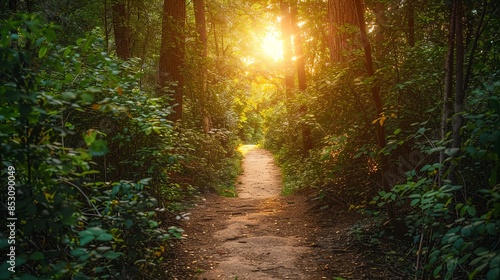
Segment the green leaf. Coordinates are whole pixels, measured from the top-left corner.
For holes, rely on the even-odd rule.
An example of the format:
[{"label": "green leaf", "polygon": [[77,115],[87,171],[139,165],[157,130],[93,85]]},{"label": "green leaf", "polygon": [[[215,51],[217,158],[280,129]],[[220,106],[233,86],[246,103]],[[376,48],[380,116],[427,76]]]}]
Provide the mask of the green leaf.
[{"label": "green leaf", "polygon": [[115,259],[121,257],[122,255],[121,253],[113,251],[108,251],[103,254],[103,257],[110,259]]},{"label": "green leaf", "polygon": [[462,257],[460,258],[459,263],[460,264],[464,264],[466,260],[470,258],[472,255],[472,253],[468,253],[466,254]]},{"label": "green leaf", "polygon": [[476,211],[475,207],[471,206],[470,206],[468,207],[467,208],[467,212],[470,216],[474,217],[476,215]]},{"label": "green leaf", "polygon": [[85,142],[87,146],[91,146],[94,141],[95,141],[97,136],[97,132],[94,130],[89,130],[83,137]]},{"label": "green leaf", "polygon": [[63,53],[63,56],[68,56],[70,54],[71,50],[70,48],[66,48]]},{"label": "green leaf", "polygon": [[81,231],[78,233],[80,237],[93,236],[93,233],[92,232],[88,230],[83,230],[85,231]]},{"label": "green leaf", "polygon": [[444,153],[449,156],[452,157],[456,156],[459,153],[460,149],[458,148],[448,148],[450,149],[445,149],[445,152]]},{"label": "green leaf", "polygon": [[424,172],[428,170],[428,169],[432,167],[430,164],[427,164],[421,168],[420,172]]},{"label": "green leaf", "polygon": [[490,260],[490,268],[500,268],[500,255],[496,255],[495,257]]},{"label": "green leaf", "polygon": [[100,140],[96,140],[90,145],[89,149],[89,153],[93,156],[102,156],[109,152],[109,150],[107,146],[106,141],[99,139]]},{"label": "green leaf", "polygon": [[132,219],[127,219],[125,222],[125,226],[128,230],[129,229],[133,226],[134,222]]},{"label": "green leaf", "polygon": [[43,58],[46,54],[48,50],[49,49],[45,46],[44,46],[40,48],[38,53],[38,57],[41,58]]},{"label": "green leaf", "polygon": [[95,250],[103,252],[106,251],[107,251],[113,248],[109,246],[100,246]]},{"label": "green leaf", "polygon": [[77,97],[76,93],[72,92],[66,92],[68,91],[61,93],[61,97],[65,100],[67,100],[67,101],[75,99]]},{"label": "green leaf", "polygon": [[117,184],[113,186],[111,193],[111,198],[115,198],[116,194],[117,195],[121,188],[121,184]]},{"label": "green leaf", "polygon": [[107,233],[104,233],[97,236],[96,240],[101,241],[109,241],[113,239],[113,236],[111,234]]},{"label": "green leaf", "polygon": [[144,178],[140,180],[139,183],[143,185],[147,185],[150,183],[148,182],[152,180],[152,178]]},{"label": "green leaf", "polygon": [[81,98],[82,101],[88,103],[92,103],[94,100],[94,94],[87,92],[83,92],[85,93],[82,93],[80,98]]},{"label": "green leaf", "polygon": [[152,228],[157,228],[159,224],[158,223],[158,222],[151,220],[149,220],[148,223],[149,223],[149,227]]},{"label": "green leaf", "polygon": [[478,247],[480,248],[475,249],[474,253],[479,256],[483,256],[489,253],[490,251],[487,249],[483,247]]},{"label": "green leaf", "polygon": [[93,241],[95,237],[92,234],[91,236],[87,236],[83,237],[80,238],[80,246],[84,246],[88,244]]},{"label": "green leaf", "polygon": [[43,37],[38,38],[35,42],[35,46],[40,46],[43,41],[45,41],[45,38]]},{"label": "green leaf", "polygon": [[486,276],[486,279],[489,280],[498,280],[500,277],[500,268],[496,268],[489,270]]},{"label": "green leaf", "polygon": [[65,76],[64,82],[68,83],[73,81],[74,80],[74,76],[70,73],[67,73]]},{"label": "green leaf", "polygon": [[88,253],[87,250],[88,249],[82,248],[78,248],[71,250],[70,253],[72,256],[77,257],[81,256]]},{"label": "green leaf", "polygon": [[439,266],[435,268],[433,272],[433,276],[437,276],[441,271],[442,270],[442,266]]},{"label": "green leaf", "polygon": [[486,231],[491,235],[496,235],[497,231],[496,233],[496,224],[494,223],[490,223],[486,225]]}]

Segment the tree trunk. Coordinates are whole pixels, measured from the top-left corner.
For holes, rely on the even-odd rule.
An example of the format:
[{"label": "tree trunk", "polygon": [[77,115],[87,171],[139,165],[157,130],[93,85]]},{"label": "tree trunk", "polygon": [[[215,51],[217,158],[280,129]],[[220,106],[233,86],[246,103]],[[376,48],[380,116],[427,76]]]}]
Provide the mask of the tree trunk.
[{"label": "tree trunk", "polygon": [[[452,111],[452,104],[451,99],[453,91],[453,86],[452,88],[453,80],[454,60],[455,38],[455,7],[454,3],[452,3],[449,32],[448,41],[448,50],[445,63],[445,79],[443,101],[443,107],[441,123],[441,139],[444,141],[449,130],[448,119],[450,118]],[[444,166],[440,169],[439,178],[439,184],[441,185],[444,178],[444,173],[446,172],[446,168]],[[440,151],[440,163],[444,165],[445,155],[444,151]]]},{"label": "tree trunk", "polygon": [[106,52],[109,52],[109,37],[108,18],[108,9],[107,0],[104,0],[103,7],[104,5],[103,18],[104,34],[105,46]]},{"label": "tree trunk", "polygon": [[[295,0],[291,6],[291,22],[293,30],[293,35],[294,41],[297,72],[299,93],[305,96],[307,88],[306,76],[305,65],[305,60],[302,48],[302,39],[297,21],[297,4]],[[311,137],[311,129],[307,123],[302,123],[302,138],[304,154],[308,155],[309,150],[313,149],[313,145]],[[306,105],[301,104],[299,109],[301,117],[304,117],[307,113],[308,109]]]},{"label": "tree trunk", "polygon": [[128,15],[126,7],[126,4],[124,0],[112,0],[111,4],[113,29],[115,41],[116,52],[118,57],[122,59],[127,59],[131,57],[130,31],[128,24]]},{"label": "tree trunk", "polygon": [[352,49],[352,45],[349,45],[349,40],[356,38],[356,32],[353,32],[353,27],[359,26],[358,23],[355,4],[353,0],[328,0],[328,21],[329,38],[328,42],[330,53],[331,62],[337,63],[346,61],[345,53]]},{"label": "tree trunk", "polygon": [[170,118],[174,121],[179,121],[182,119],[183,97],[183,83],[182,68],[184,64],[185,43],[184,40],[184,31],[186,12],[185,0],[164,0],[162,26],[162,32],[159,67],[159,85],[161,93],[165,93],[163,88],[168,87],[172,88],[172,84],[177,83],[174,88],[173,99],[170,104],[173,105],[174,113]]},{"label": "tree trunk", "polygon": [[290,7],[288,1],[280,0],[281,18],[282,42],[283,56],[285,76],[285,91],[287,103],[287,107],[290,111],[289,103],[291,99],[294,88],[294,73],[292,57],[292,28],[290,12]]},{"label": "tree trunk", "polygon": [[208,49],[207,42],[207,33],[205,17],[205,13],[204,0],[193,0],[196,29],[199,37],[198,48],[199,62],[200,64],[198,68],[199,82],[200,105],[203,119],[202,122],[203,130],[205,134],[208,134],[211,128],[210,116],[206,106],[208,100],[207,91],[207,72],[206,61]]},{"label": "tree trunk", "polygon": [[[364,49],[366,70],[369,77],[374,77],[374,70],[370,44],[368,40],[364,18],[364,11],[361,0],[354,0],[356,9],[361,39]],[[403,227],[396,217],[392,203],[388,203],[386,207],[389,220],[395,229],[395,235],[401,237],[404,235],[404,231]],[[383,117],[383,103],[380,94],[380,88],[377,83],[377,80],[371,88],[372,97],[373,99],[378,117]],[[385,192],[391,192],[391,187],[385,177],[387,171],[389,166],[388,158],[382,153],[380,153],[380,157],[382,176],[382,186]],[[379,148],[383,150],[386,146],[385,133],[385,127],[383,126],[383,122],[377,122],[377,140]]]},{"label": "tree trunk", "polygon": [[384,48],[383,44],[384,40],[384,27],[386,23],[385,10],[385,6],[383,2],[381,2],[377,1],[375,5],[376,26],[375,33],[375,40],[378,56],[378,57],[383,58],[384,58],[385,54],[384,53]]},{"label": "tree trunk", "polygon": [[[454,14],[455,20],[455,39],[456,53],[455,86],[454,115],[453,121],[452,140],[451,149],[457,152],[452,156],[459,156],[462,142],[462,135],[460,130],[464,124],[464,119],[461,113],[463,112],[464,108],[465,91],[464,90],[464,49],[463,26],[462,22],[463,16],[463,9],[462,0],[456,0],[455,3],[456,6]],[[457,184],[456,168],[456,164],[452,164],[449,173],[448,177],[453,185]]]}]

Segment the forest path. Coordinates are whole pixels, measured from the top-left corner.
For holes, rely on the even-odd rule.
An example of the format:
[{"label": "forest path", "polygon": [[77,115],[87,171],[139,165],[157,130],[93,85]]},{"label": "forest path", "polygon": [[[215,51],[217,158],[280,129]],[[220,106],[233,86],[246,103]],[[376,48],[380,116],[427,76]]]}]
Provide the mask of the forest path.
[{"label": "forest path", "polygon": [[238,197],[226,197],[209,195],[192,210],[188,220],[183,220],[179,226],[185,230],[185,238],[180,247],[182,258],[177,257],[173,268],[175,276],[171,279],[195,279],[254,280],[293,279],[332,279],[332,277],[345,277],[349,279],[392,279],[374,277],[370,274],[377,269],[367,266],[362,251],[355,252],[349,248],[348,228],[357,220],[348,212],[324,211],[309,196],[302,194],[281,197],[282,182],[280,169],[274,164],[272,153],[254,146],[244,146],[244,150],[248,151],[244,156],[243,165],[244,173],[238,178],[237,185]]},{"label": "forest path", "polygon": [[[294,207],[297,202],[280,196],[282,185],[280,169],[275,165],[271,153],[263,149],[248,145],[241,148],[245,154],[243,161],[243,172],[237,180],[237,187],[238,197],[234,198],[221,197],[217,199],[211,199],[199,207],[192,213],[189,225],[186,229],[187,237],[205,243],[199,248],[195,248],[191,253],[201,255],[203,263],[196,263],[192,265],[206,267],[198,269],[198,274],[195,279],[299,279],[321,279],[316,273],[319,269],[317,265],[309,261],[312,254],[312,249],[306,237],[298,235],[294,227],[307,227],[307,221],[297,220],[282,213],[289,208]],[[207,227],[211,228],[210,232],[204,232]],[[193,232],[192,228],[203,232]]]}]

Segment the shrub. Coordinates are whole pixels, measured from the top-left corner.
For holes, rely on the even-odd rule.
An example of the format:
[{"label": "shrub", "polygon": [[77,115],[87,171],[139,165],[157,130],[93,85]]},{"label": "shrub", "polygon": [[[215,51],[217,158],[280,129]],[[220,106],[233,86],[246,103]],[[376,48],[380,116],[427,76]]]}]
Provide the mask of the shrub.
[{"label": "shrub", "polygon": [[[91,34],[85,39],[78,40],[75,46],[62,47],[55,44],[56,27],[44,24],[36,15],[23,15],[1,23],[0,54],[0,135],[2,158],[1,178],[15,177],[15,212],[3,211],[3,217],[16,217],[15,242],[15,272],[7,270],[11,264],[4,262],[1,267],[2,278],[8,278],[10,274],[25,280],[31,277],[56,279],[74,277],[78,279],[123,277],[123,271],[134,273],[131,267],[143,268],[160,259],[157,252],[162,252],[164,241],[172,236],[179,236],[179,229],[162,230],[154,219],[156,200],[149,195],[146,187],[152,180],[138,177],[147,174],[159,181],[154,172],[137,172],[127,180],[105,181],[107,169],[99,173],[96,163],[103,160],[110,151],[106,136],[94,122],[100,119],[127,120],[122,127],[123,134],[114,132],[116,137],[124,137],[128,129],[132,139],[145,139],[144,135],[173,133],[169,123],[157,124],[155,119],[169,113],[167,109],[159,109],[164,105],[151,99],[141,105],[132,97],[138,93],[129,64],[113,59],[103,52],[98,39]],[[168,152],[168,141],[153,145],[151,140],[135,150],[137,156],[143,148],[154,150],[146,155],[157,161]],[[0,244],[2,250],[10,250],[9,235],[1,235]],[[134,107],[143,107],[140,116],[134,115]],[[7,185],[2,183],[2,195],[8,194]]]}]

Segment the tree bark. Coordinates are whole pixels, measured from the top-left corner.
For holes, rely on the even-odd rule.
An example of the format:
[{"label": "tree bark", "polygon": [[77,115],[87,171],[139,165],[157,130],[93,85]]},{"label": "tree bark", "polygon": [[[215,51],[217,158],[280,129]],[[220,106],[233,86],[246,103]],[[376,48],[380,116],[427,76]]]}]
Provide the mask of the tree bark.
[{"label": "tree bark", "polygon": [[172,87],[173,82],[177,84],[173,88],[175,91],[172,97],[171,104],[174,110],[174,114],[170,116],[172,121],[179,121],[182,119],[183,97],[183,82],[182,68],[184,64],[185,45],[184,38],[184,30],[186,15],[186,11],[185,0],[164,0],[162,26],[162,32],[159,67],[159,82],[160,92],[164,93],[164,87]]},{"label": "tree bark", "polygon": [[281,20],[282,40],[283,56],[285,76],[285,91],[288,109],[290,109],[289,104],[292,98],[292,94],[294,89],[294,71],[293,67],[292,54],[292,28],[290,12],[290,7],[288,1],[280,0]]},{"label": "tree bark", "polygon": [[386,23],[385,10],[385,6],[383,2],[376,1],[375,6],[376,25],[375,34],[375,40],[378,56],[379,57],[383,58],[385,54],[384,53],[384,48],[383,44],[384,40],[384,27]]},{"label": "tree bark", "polygon": [[105,48],[108,53],[109,51],[109,34],[108,17],[108,4],[107,0],[104,0],[104,16],[103,21],[105,41]]},{"label": "tree bark", "polygon": [[[448,41],[448,50],[445,63],[445,79],[443,101],[443,107],[441,123],[441,139],[444,141],[446,137],[449,130],[448,119],[450,118],[452,111],[452,104],[451,99],[453,92],[453,86],[452,88],[453,81],[455,38],[455,5],[453,2],[452,4],[450,16],[450,23]],[[440,163],[444,166],[440,169],[439,178],[439,184],[442,185],[442,180],[444,179],[444,175],[447,169],[444,167],[445,155],[444,151],[440,151]]]},{"label": "tree bark", "polygon": [[[452,156],[459,156],[462,142],[462,135],[460,130],[464,124],[464,119],[461,113],[463,112],[464,108],[465,91],[464,90],[464,49],[463,26],[462,22],[463,16],[463,9],[462,0],[456,0],[455,3],[456,6],[454,15],[455,19],[455,39],[456,53],[455,86],[454,115],[453,122],[452,141],[451,148],[457,153]],[[452,164],[449,171],[448,178],[453,185],[457,184],[456,168],[457,168],[456,164]]]},{"label": "tree bark", "polygon": [[199,62],[198,73],[200,81],[199,87],[200,99],[200,104],[202,115],[202,124],[204,133],[208,134],[211,128],[211,122],[209,113],[206,106],[208,100],[207,91],[207,73],[206,60],[208,51],[207,40],[207,33],[205,17],[205,13],[204,0],[193,0],[196,29],[199,37],[198,48]]},{"label": "tree bark", "polygon": [[356,37],[356,32],[353,32],[353,27],[357,27],[359,23],[357,17],[355,4],[353,0],[328,0],[328,21],[329,38],[328,42],[331,61],[334,63],[345,62],[347,58],[344,54],[353,48],[348,42]]},{"label": "tree bark", "polygon": [[[305,66],[305,60],[302,48],[302,38],[299,27],[297,21],[298,12],[297,9],[297,2],[294,1],[291,7],[290,14],[291,18],[291,22],[293,30],[293,35],[294,41],[297,72],[299,93],[305,96],[307,88],[307,84]],[[303,150],[306,157],[309,153],[313,146],[311,135],[311,129],[307,123],[302,123],[302,134]],[[306,115],[308,110],[307,106],[301,103],[299,110],[302,118]]]},{"label": "tree bark", "polygon": [[[369,77],[374,77],[374,70],[371,49],[366,30],[366,25],[364,19],[364,9],[361,0],[354,0],[355,4],[358,21],[362,44],[364,49],[366,70]],[[404,230],[402,225],[396,218],[395,212],[392,203],[388,203],[386,207],[387,213],[389,220],[395,229],[395,235],[402,237],[404,234]],[[378,117],[383,117],[384,113],[383,108],[383,103],[380,94],[380,88],[376,81],[371,87],[372,99],[373,99]],[[386,172],[388,171],[389,165],[388,158],[382,153],[379,154],[382,174],[382,186],[384,191],[389,192],[391,191],[391,187],[386,179]],[[385,127],[383,126],[383,122],[377,122],[377,140],[379,148],[383,150],[386,146],[385,133]]]},{"label": "tree bark", "polygon": [[112,0],[111,4],[113,29],[115,41],[116,52],[118,57],[122,59],[127,59],[131,57],[130,31],[128,24],[128,15],[126,7],[126,4],[124,0]]}]

